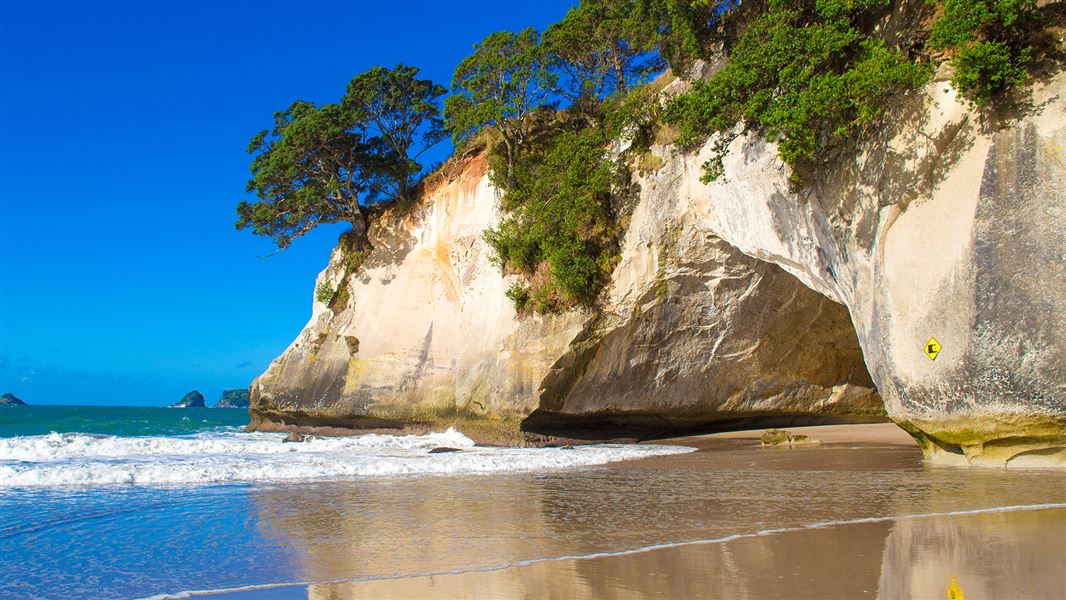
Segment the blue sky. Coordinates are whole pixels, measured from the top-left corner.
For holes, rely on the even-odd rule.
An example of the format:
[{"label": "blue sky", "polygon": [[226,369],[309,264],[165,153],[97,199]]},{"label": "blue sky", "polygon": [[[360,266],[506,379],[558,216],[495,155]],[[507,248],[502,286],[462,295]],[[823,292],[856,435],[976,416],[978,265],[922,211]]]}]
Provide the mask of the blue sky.
[{"label": "blue sky", "polygon": [[[234,206],[244,195],[249,159],[245,151],[250,136],[271,124],[271,114],[299,98],[319,102],[336,101],[353,75],[372,66],[405,63],[420,67],[424,75],[448,85],[453,69],[477,41],[493,31],[547,25],[563,17],[570,0],[530,2],[420,1],[370,2],[14,2],[0,0],[0,392],[11,392],[34,404],[166,404],[192,389],[201,389],[212,404],[223,388],[246,386],[297,334],[309,316],[315,274],[323,267],[342,226],[324,227],[275,257],[268,242],[234,229]],[[442,158],[451,150],[443,145],[426,163]]]}]

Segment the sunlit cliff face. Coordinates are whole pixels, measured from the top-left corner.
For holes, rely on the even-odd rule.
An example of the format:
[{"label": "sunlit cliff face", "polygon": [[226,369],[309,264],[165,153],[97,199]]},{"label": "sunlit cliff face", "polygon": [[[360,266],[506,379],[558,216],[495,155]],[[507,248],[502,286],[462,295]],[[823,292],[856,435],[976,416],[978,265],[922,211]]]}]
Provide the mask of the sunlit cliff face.
[{"label": "sunlit cliff face", "polygon": [[[1034,85],[1032,110],[994,130],[983,125],[943,80],[895,105],[884,126],[797,189],[773,146],[752,135],[741,135],[731,144],[724,180],[704,185],[699,175],[715,140],[693,154],[654,145],[658,168],[636,175],[637,194],[627,211],[619,261],[596,311],[517,316],[505,294],[511,279],[499,272],[481,235],[500,218],[498,192],[487,179],[482,156],[463,160],[407,214],[387,217],[370,232],[375,250],[361,270],[347,277],[348,299],[341,307],[316,304],[311,321],[290,348],[253,384],[253,420],[260,427],[457,424],[477,439],[520,443],[519,429],[581,437],[639,437],[788,420],[880,416],[882,409],[917,439],[930,459],[973,465],[1066,464],[1066,362],[1066,288],[1059,282],[1066,242],[1066,174],[1059,149],[1066,147],[1066,118],[1061,110],[1066,74]],[[338,285],[345,277],[342,256],[337,252],[318,281]],[[935,358],[922,351],[932,337],[941,347]]]}]

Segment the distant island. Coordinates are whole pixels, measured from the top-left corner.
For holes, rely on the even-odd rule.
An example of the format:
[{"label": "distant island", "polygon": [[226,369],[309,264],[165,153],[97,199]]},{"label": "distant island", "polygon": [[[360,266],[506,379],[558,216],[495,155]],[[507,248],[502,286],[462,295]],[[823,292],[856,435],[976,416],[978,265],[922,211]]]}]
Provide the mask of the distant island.
[{"label": "distant island", "polygon": [[[27,405],[27,403],[13,394],[11,393],[4,393],[0,398],[0,406],[22,406]],[[247,403],[244,405],[247,406]]]},{"label": "distant island", "polygon": [[227,389],[223,391],[219,400],[213,408],[249,408],[249,391],[246,387],[242,389]]},{"label": "distant island", "polygon": [[205,399],[202,393],[197,390],[188,392],[179,402],[168,406],[176,408],[183,408],[206,407]]}]

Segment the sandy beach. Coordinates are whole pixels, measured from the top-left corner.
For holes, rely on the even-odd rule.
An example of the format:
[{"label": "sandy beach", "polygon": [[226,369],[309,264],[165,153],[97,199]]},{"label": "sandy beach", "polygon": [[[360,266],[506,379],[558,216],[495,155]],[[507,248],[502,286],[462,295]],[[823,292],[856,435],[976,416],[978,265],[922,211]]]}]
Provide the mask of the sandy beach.
[{"label": "sandy beach", "polygon": [[[944,598],[959,589],[966,598],[1061,598],[1066,588],[1066,479],[1057,472],[956,469],[923,465],[920,451],[906,434],[890,423],[789,428],[821,443],[792,447],[760,447],[760,431],[735,432],[658,441],[697,447],[696,452],[612,464],[597,468],[595,481],[618,481],[618,489],[589,490],[580,507],[555,499],[559,506],[538,506],[539,514],[521,512],[528,498],[512,498],[511,513],[487,515],[458,496],[426,512],[441,515],[433,534],[450,538],[424,540],[426,551],[405,551],[406,560],[391,556],[394,574],[344,579],[342,561],[365,559],[354,550],[367,545],[367,539],[331,546],[320,543],[326,532],[303,529],[287,539],[308,552],[305,581],[218,594],[222,598],[710,598]],[[398,547],[406,542],[400,533],[389,530],[359,533]],[[572,542],[599,528],[594,545]],[[479,528],[511,532],[480,540]],[[445,560],[433,550],[444,546],[454,555]]]}]

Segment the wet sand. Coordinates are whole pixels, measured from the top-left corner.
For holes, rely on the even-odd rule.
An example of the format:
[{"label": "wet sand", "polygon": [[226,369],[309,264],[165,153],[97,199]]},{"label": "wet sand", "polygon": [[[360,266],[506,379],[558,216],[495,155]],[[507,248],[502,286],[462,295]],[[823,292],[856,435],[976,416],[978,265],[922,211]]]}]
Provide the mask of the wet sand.
[{"label": "wet sand", "polygon": [[[958,469],[926,465],[911,438],[890,423],[789,428],[819,440],[821,444],[792,447],[759,447],[759,431],[725,433],[656,442],[695,446],[696,452],[602,466],[572,484],[565,478],[502,491],[492,500],[478,491],[430,492],[418,515],[428,527],[421,534],[397,523],[348,534],[360,540],[330,544],[322,540],[343,534],[316,524],[306,514],[296,518],[298,530],[280,518],[266,520],[304,553],[304,582],[217,594],[222,598],[523,598],[945,598],[957,588],[965,598],[1066,598],[1066,476],[1060,472]],[[262,504],[281,515],[286,498],[264,498]],[[346,578],[350,565],[362,561],[369,572]],[[320,499],[335,507],[345,501],[340,497]]]}]

